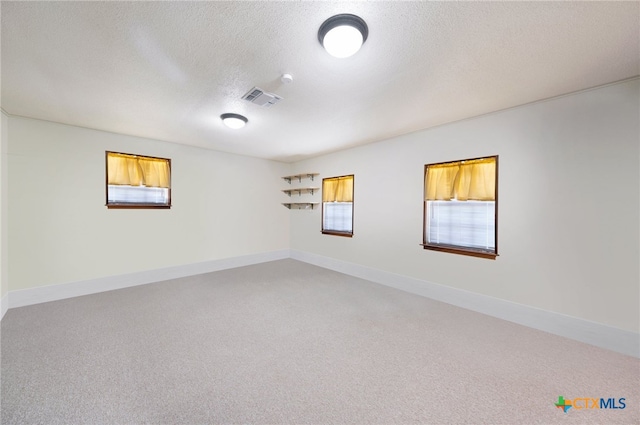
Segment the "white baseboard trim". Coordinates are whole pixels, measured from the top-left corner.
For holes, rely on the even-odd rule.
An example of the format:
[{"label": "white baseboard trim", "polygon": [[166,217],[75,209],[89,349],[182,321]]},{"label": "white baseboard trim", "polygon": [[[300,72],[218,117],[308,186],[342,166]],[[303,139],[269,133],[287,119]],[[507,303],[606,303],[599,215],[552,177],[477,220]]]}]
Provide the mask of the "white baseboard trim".
[{"label": "white baseboard trim", "polygon": [[97,293],[190,276],[277,260],[289,258],[290,254],[288,249],[215,260],[127,274],[87,280],[62,284],[51,285],[22,290],[10,291],[6,300],[2,301],[3,314],[6,309],[5,304],[9,308],[15,308],[35,304]]},{"label": "white baseboard trim", "polygon": [[297,260],[395,288],[515,323],[635,357],[640,357],[640,334],[591,321],[512,302],[447,286],[331,258],[307,252],[291,249],[291,258]]},{"label": "white baseboard trim", "polygon": [[4,297],[0,298],[0,320],[2,320],[8,309],[8,295],[7,293]]},{"label": "white baseboard trim", "polygon": [[529,327],[628,355],[640,358],[640,334],[598,323],[455,288],[327,257],[303,251],[285,249],[280,250],[153,270],[76,282],[46,286],[10,292],[0,299],[0,321],[8,309],[151,283],[289,258],[304,262],[388,286]]}]

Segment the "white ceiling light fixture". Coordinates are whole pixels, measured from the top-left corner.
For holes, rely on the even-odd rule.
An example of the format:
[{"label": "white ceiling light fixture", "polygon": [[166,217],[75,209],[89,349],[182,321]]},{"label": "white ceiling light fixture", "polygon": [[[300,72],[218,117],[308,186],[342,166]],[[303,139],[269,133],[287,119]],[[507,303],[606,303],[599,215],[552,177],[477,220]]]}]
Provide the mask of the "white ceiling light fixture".
[{"label": "white ceiling light fixture", "polygon": [[361,18],[355,15],[349,14],[340,14],[329,18],[321,25],[318,34],[318,39],[320,43],[327,51],[331,55],[337,58],[346,58],[351,56],[359,50],[368,37],[368,27],[365,21]]},{"label": "white ceiling light fixture", "polygon": [[242,115],[231,113],[225,113],[220,116],[224,124],[228,127],[232,129],[239,129],[244,127],[248,121],[248,119]]}]

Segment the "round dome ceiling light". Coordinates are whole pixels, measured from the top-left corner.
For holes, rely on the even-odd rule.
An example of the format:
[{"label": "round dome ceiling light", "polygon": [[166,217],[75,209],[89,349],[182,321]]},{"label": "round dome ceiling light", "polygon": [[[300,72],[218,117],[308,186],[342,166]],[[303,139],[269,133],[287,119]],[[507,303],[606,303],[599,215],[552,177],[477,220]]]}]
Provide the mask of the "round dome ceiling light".
[{"label": "round dome ceiling light", "polygon": [[241,115],[232,113],[225,113],[220,116],[224,124],[228,127],[232,129],[239,129],[245,126],[249,119]]},{"label": "round dome ceiling light", "polygon": [[361,18],[355,15],[349,14],[340,14],[329,18],[321,25],[318,34],[318,39],[320,43],[327,51],[331,55],[337,58],[346,58],[351,56],[357,52],[368,37],[368,28],[366,22]]}]

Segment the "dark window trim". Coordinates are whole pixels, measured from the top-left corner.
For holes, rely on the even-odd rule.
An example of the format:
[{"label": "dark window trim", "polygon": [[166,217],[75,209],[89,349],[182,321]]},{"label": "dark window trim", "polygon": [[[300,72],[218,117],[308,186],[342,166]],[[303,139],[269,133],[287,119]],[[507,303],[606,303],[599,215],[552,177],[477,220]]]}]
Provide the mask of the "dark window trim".
[{"label": "dark window trim", "polygon": [[[105,206],[109,209],[170,209],[172,205],[172,200],[171,196],[172,188],[171,190],[172,168],[171,159],[169,158],[158,157],[113,151],[105,151]],[[116,154],[134,156],[138,157],[163,160],[168,161],[170,174],[169,177],[168,200],[167,204],[155,204],[133,203],[109,203],[108,194],[108,157],[109,153]]]},{"label": "dark window trim", "polygon": [[171,209],[171,205],[145,204],[116,204],[112,203],[105,206],[109,209]]},{"label": "dark window trim", "polygon": [[425,250],[430,250],[451,253],[470,256],[495,260],[495,259],[499,254],[485,251],[469,249],[464,249],[459,247],[446,245],[426,244],[421,244]]},{"label": "dark window trim", "polygon": [[439,244],[427,244],[426,229],[427,202],[424,198],[426,189],[423,182],[423,242],[421,245],[423,249],[483,258],[495,260],[498,255],[498,214],[499,162],[499,155],[490,155],[480,157],[426,164],[425,163],[423,175],[423,181],[425,180],[428,166],[453,163],[455,162],[470,161],[491,158],[495,158],[496,164],[495,189],[495,217],[494,221],[495,225],[495,252],[492,252],[470,248]]},{"label": "dark window trim", "polygon": [[353,186],[352,201],[351,200],[352,208],[351,232],[343,232],[332,230],[324,230],[324,203],[321,198],[321,234],[353,238],[354,220],[354,213],[355,191],[355,174],[349,174],[345,175],[330,177],[322,178],[321,196],[323,196],[324,184],[325,179],[337,179],[345,177],[351,177],[353,182]]},{"label": "dark window trim", "polygon": [[328,230],[322,230],[321,232],[322,234],[338,236],[345,237],[349,237],[349,238],[353,237],[353,232],[343,232]]}]

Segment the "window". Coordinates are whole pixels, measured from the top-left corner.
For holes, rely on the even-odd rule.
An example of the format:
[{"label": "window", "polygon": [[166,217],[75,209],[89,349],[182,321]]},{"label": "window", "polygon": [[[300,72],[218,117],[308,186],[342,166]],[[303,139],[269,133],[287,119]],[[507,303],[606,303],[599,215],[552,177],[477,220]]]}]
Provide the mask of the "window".
[{"label": "window", "polygon": [[170,187],[171,177],[170,169],[171,165],[170,159],[159,158],[111,152],[106,152],[106,207],[111,208],[171,208],[171,191]]},{"label": "window", "polygon": [[345,176],[323,179],[322,190],[322,233],[327,234],[351,237],[353,234],[353,197],[354,175]]},{"label": "window", "polygon": [[424,224],[423,245],[425,249],[436,250],[493,259],[498,255],[497,246],[497,194],[498,156],[425,165]]}]

